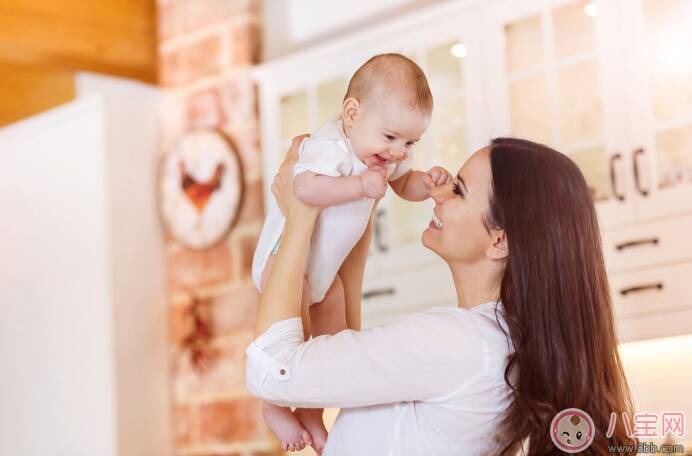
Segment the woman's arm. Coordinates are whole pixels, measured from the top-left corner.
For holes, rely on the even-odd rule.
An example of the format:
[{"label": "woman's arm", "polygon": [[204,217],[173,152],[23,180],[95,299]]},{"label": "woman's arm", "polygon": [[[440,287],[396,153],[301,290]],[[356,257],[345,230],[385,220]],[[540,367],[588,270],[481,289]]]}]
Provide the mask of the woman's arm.
[{"label": "woman's arm", "polygon": [[361,331],[345,330],[331,336],[320,336],[304,342],[300,318],[294,318],[278,322],[247,348],[246,385],[251,393],[275,404],[311,408],[334,407],[355,407],[418,400],[434,400],[445,396],[462,387],[482,370],[484,361],[483,342],[480,337],[475,315],[466,309],[438,308],[401,318],[391,323]]},{"label": "woman's arm", "polygon": [[293,178],[292,167],[298,156],[298,149],[304,137],[296,137],[293,141],[290,149],[272,185],[272,191],[286,220],[285,231],[278,254],[266,285],[261,295],[255,331],[255,338],[263,333],[273,324],[279,321],[300,316],[304,268],[308,248],[314,225],[319,213],[319,208],[307,206],[293,196],[292,184]]}]

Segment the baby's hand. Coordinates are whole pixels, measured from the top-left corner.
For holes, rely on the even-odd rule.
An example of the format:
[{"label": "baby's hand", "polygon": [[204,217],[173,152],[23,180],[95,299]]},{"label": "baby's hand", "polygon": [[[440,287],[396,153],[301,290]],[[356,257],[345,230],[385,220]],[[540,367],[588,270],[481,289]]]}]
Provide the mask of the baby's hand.
[{"label": "baby's hand", "polygon": [[452,177],[450,173],[445,169],[438,166],[434,166],[424,174],[424,182],[427,188],[430,189],[436,186],[444,185],[451,181]]},{"label": "baby's hand", "polygon": [[363,188],[364,197],[376,199],[383,197],[387,188],[386,169],[383,167],[375,167],[365,170],[360,176],[360,177]]}]

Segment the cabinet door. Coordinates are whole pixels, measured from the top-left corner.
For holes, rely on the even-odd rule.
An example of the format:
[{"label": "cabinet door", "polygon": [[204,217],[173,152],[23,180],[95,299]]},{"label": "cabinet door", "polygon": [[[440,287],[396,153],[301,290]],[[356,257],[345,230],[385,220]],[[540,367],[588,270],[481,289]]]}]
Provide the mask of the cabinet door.
[{"label": "cabinet door", "polygon": [[515,136],[544,143],[570,156],[582,170],[593,194],[602,227],[627,223],[633,219],[633,206],[627,197],[631,183],[628,170],[624,166],[629,160],[628,152],[622,149],[623,139],[626,135],[626,119],[622,107],[625,95],[620,83],[619,69],[613,64],[620,52],[617,39],[613,39],[619,26],[618,12],[612,2],[604,2],[599,6],[587,0],[549,0],[519,2],[499,1],[486,10],[486,20],[490,41],[487,52],[492,89],[493,134]]},{"label": "cabinet door", "polygon": [[632,107],[634,156],[631,165],[635,179],[635,189],[638,197],[636,211],[639,219],[655,218],[692,211],[692,26],[692,0],[623,0],[623,7],[629,27],[631,61],[629,70],[630,76],[630,99]]},{"label": "cabinet door", "polygon": [[[422,39],[416,38],[408,53],[424,70],[434,98],[434,107],[430,126],[413,150],[415,170],[426,171],[436,165],[447,168],[454,176],[473,152],[487,143],[487,130],[483,115],[482,70],[481,59],[482,43],[469,16],[463,15],[445,23],[436,22],[433,30],[430,25],[418,31]],[[432,199],[420,202],[409,202],[399,197],[390,189],[378,207],[373,244],[372,268],[385,273],[392,268],[402,270],[440,261],[434,254],[421,246],[421,235],[431,220],[435,203]]]}]

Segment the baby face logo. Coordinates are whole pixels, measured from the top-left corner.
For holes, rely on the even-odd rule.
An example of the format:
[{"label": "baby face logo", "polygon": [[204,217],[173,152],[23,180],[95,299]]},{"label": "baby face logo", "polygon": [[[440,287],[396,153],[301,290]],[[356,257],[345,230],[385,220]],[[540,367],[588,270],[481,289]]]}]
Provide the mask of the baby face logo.
[{"label": "baby face logo", "polygon": [[558,413],[553,419],[550,427],[551,437],[556,447],[561,450],[567,453],[578,453],[584,450],[590,446],[594,438],[595,432],[595,428],[593,420],[587,413],[580,409],[574,408],[568,408]]}]

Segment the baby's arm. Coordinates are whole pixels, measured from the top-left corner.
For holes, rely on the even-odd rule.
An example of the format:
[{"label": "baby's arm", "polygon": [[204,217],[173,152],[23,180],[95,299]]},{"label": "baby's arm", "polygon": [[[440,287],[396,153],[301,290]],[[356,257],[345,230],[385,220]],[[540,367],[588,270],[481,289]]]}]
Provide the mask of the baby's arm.
[{"label": "baby's arm", "polygon": [[294,177],[294,192],[296,197],[306,204],[316,206],[328,206],[335,205],[364,198],[379,198],[383,196],[386,189],[386,170],[382,169],[368,169],[359,176],[340,176],[336,177],[322,175],[309,171],[303,171]]},{"label": "baby's arm", "polygon": [[399,178],[390,182],[390,185],[397,195],[409,201],[421,201],[430,197],[430,189],[435,186],[443,185],[452,180],[451,174],[442,167],[436,166],[425,172],[414,170],[410,170]]}]

